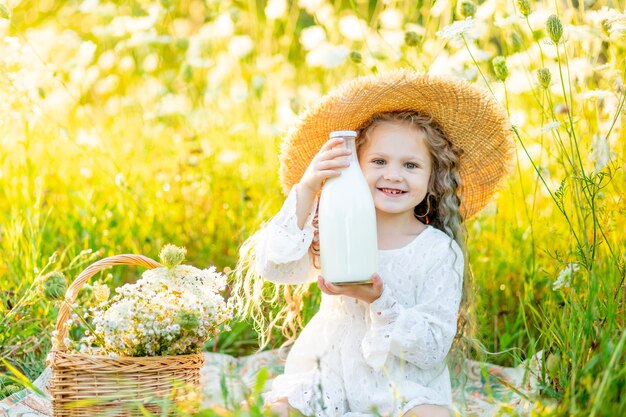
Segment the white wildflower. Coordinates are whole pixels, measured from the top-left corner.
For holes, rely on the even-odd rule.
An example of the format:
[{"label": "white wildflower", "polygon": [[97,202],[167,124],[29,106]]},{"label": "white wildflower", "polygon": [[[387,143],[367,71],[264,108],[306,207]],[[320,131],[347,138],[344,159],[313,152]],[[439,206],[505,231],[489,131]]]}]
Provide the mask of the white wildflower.
[{"label": "white wildflower", "polygon": [[555,121],[550,123],[549,123],[542,126],[540,130],[542,134],[543,133],[548,132],[557,129],[561,124],[561,122]]},{"label": "white wildflower", "polygon": [[524,126],[526,123],[526,113],[522,111],[515,111],[515,110],[511,112],[510,120],[512,125],[517,127]]},{"label": "white wildflower", "polygon": [[401,12],[396,9],[390,8],[383,11],[379,16],[380,23],[382,28],[387,29],[400,29],[402,25],[402,21],[403,17]]},{"label": "white wildflower", "polygon": [[163,96],[158,104],[158,114],[162,116],[168,115],[185,114],[191,111],[192,105],[190,100],[187,95],[179,94],[167,94]]},{"label": "white wildflower", "polygon": [[605,28],[609,34],[616,33],[626,33],[626,14],[620,12],[614,9],[604,6],[599,10],[592,10],[585,13],[585,19],[590,21],[591,24],[597,28]]},{"label": "white wildflower", "polygon": [[154,27],[159,17],[159,8],[153,6],[149,11],[149,15],[136,17],[132,16],[116,16],[108,25],[112,35],[117,36],[123,36],[140,32],[146,31]]},{"label": "white wildflower", "polygon": [[[126,179],[123,173],[118,173],[115,177],[115,182],[116,186],[121,187],[125,187],[126,185]],[[116,289],[116,293],[118,290],[119,289]]]},{"label": "white wildflower", "polygon": [[94,85],[94,92],[99,95],[104,96],[114,92],[118,88],[120,81],[119,76],[115,74],[111,74],[100,80]]},{"label": "white wildflower", "polygon": [[158,68],[159,64],[159,57],[156,53],[152,53],[147,55],[144,59],[142,63],[142,68],[145,72],[149,73],[153,72]]},{"label": "white wildflower", "polygon": [[580,98],[585,100],[590,99],[606,100],[614,97],[614,94],[612,92],[605,90],[598,89],[594,90],[590,90],[585,92],[580,95]]},{"label": "white wildflower", "polygon": [[471,17],[467,17],[465,20],[455,21],[454,20],[453,24],[445,27],[440,31],[436,32],[437,36],[445,40],[452,40],[463,36],[471,30],[474,26],[474,22]]},{"label": "white wildflower", "polygon": [[122,72],[127,74],[131,74],[135,69],[136,65],[135,64],[135,60],[132,56],[128,55],[126,55],[121,58],[117,64],[118,69]]},{"label": "white wildflower", "polygon": [[323,5],[325,0],[298,0],[298,5],[305,10],[308,14],[313,15],[314,15],[317,10]]},{"label": "white wildflower", "polygon": [[594,170],[596,173],[603,169],[611,159],[610,150],[609,144],[605,136],[600,134],[593,135],[591,158],[595,162],[595,166]]},{"label": "white wildflower", "polygon": [[107,50],[102,53],[97,60],[97,64],[101,70],[105,71],[109,71],[115,65],[116,57],[116,53],[112,50]]},{"label": "white wildflower", "polygon": [[353,41],[362,41],[367,36],[368,28],[366,22],[353,15],[346,15],[340,19],[339,24],[339,29],[341,34],[346,38]]},{"label": "white wildflower", "polygon": [[245,57],[251,53],[254,45],[252,40],[249,35],[233,36],[229,43],[228,48],[229,52],[234,56],[241,58]]},{"label": "white wildflower", "polygon": [[92,62],[97,47],[95,43],[91,41],[85,41],[87,42],[82,42],[79,48],[77,55],[77,62],[76,60],[77,65],[84,67],[88,65]]},{"label": "white wildflower", "polygon": [[237,103],[240,103],[244,101],[248,98],[249,92],[248,86],[245,82],[241,81],[242,82],[232,82],[230,89],[230,96],[233,101]]},{"label": "white wildflower", "polygon": [[[87,179],[89,179],[91,178],[93,174],[91,169],[88,167],[81,167],[79,173],[80,171],[81,176],[82,176]],[[0,177],[1,179],[1,174]]]},{"label": "white wildflower", "polygon": [[512,15],[506,17],[498,18],[494,21],[494,26],[500,28],[504,28],[511,27],[521,22],[525,19],[521,16],[516,14],[510,14]]},{"label": "white wildflower", "polygon": [[91,13],[95,12],[98,7],[100,6],[99,1],[100,0],[83,0],[80,5],[78,10],[82,13]]},{"label": "white wildflower", "polygon": [[306,57],[306,64],[312,67],[333,68],[344,62],[349,53],[348,48],[343,45],[334,45],[327,43],[325,43],[318,48],[308,53]]},{"label": "white wildflower", "polygon": [[434,4],[430,9],[430,14],[435,17],[437,17],[441,16],[444,11],[449,10],[449,9],[454,6],[450,6],[449,1],[450,0],[441,0],[434,2]]},{"label": "white wildflower", "polygon": [[317,25],[313,25],[306,28],[302,30],[300,37],[300,42],[304,49],[308,51],[313,50],[326,41],[326,32],[322,27]]},{"label": "white wildflower", "polygon": [[[226,164],[230,164],[240,159],[241,155],[242,154],[238,151],[230,150],[228,149],[223,151],[218,154],[217,158],[221,163]],[[209,289],[207,288],[207,290],[211,290]]]},{"label": "white wildflower", "polygon": [[265,14],[268,20],[274,20],[279,19],[285,17],[287,10],[287,5],[286,0],[269,0],[265,8]]},{"label": "white wildflower", "polygon": [[622,19],[610,22],[610,26],[609,33],[617,33],[626,34],[626,17],[623,17]]},{"label": "white wildflower", "polygon": [[208,26],[208,24],[206,28],[202,27],[207,31],[207,36],[211,38],[227,38],[233,35],[235,27],[234,23],[229,13],[223,13],[217,17],[213,25]]},{"label": "white wildflower", "polygon": [[[226,286],[226,276],[217,272],[215,267],[203,270],[186,265],[176,265],[168,268],[164,267],[146,271],[136,283],[125,285],[116,289],[116,296],[92,308],[94,335],[86,334],[80,342],[84,345],[81,350],[90,353],[107,355],[112,353],[120,356],[188,354],[198,351],[219,326],[232,318],[233,311],[231,303],[227,303],[219,293]],[[98,350],[94,350],[94,344],[98,345]]]},{"label": "white wildflower", "polygon": [[576,263],[568,263],[563,270],[561,270],[557,278],[553,284],[553,290],[555,291],[560,289],[564,287],[571,287],[571,281],[573,274],[579,270],[579,265]]},{"label": "white wildflower", "polygon": [[98,148],[101,144],[100,138],[94,129],[86,130],[82,128],[78,130],[77,135],[76,144],[85,146],[89,148]]},{"label": "white wildflower", "polygon": [[583,16],[585,20],[587,20],[589,24],[598,28],[602,27],[604,22],[612,20],[620,16],[620,14],[617,10],[604,6],[599,10],[589,10],[585,12]]}]

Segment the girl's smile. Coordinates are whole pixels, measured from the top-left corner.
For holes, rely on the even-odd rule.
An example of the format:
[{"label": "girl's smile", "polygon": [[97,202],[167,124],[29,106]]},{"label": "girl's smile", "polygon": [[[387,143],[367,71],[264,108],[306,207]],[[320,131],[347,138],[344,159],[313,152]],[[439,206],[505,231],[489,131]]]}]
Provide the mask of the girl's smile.
[{"label": "girl's smile", "polygon": [[413,218],[414,208],[424,199],[427,194],[432,162],[429,149],[423,132],[405,123],[395,122],[385,122],[376,126],[370,133],[360,152],[359,161],[361,168],[372,193],[378,215],[389,215]]},{"label": "girl's smile", "polygon": [[390,197],[398,197],[407,192],[405,191],[393,188],[378,188],[378,190],[382,192],[386,195]]}]

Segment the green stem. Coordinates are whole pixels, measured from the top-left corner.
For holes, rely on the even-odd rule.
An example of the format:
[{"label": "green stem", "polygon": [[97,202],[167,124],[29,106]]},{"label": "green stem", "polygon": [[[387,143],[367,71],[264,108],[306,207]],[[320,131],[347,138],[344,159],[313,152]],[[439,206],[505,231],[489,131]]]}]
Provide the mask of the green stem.
[{"label": "green stem", "polygon": [[[525,198],[526,194],[523,183],[520,179],[520,186],[524,200],[523,204],[526,217],[531,229],[531,249],[532,269],[533,275],[535,271],[535,246],[533,225],[531,213],[530,215]],[[503,85],[505,96],[505,107],[508,115],[510,118],[510,112],[508,96],[508,91],[506,86],[506,82],[503,81]],[[523,177],[519,160],[519,158],[516,153],[516,163],[518,174],[521,180]]]},{"label": "green stem", "polygon": [[564,209],[559,203],[544,178],[539,169],[535,164],[530,155],[519,134],[519,133],[515,127],[513,127],[513,131],[516,137],[522,146],[524,152],[527,156],[531,162],[535,171],[543,183],[550,196],[559,210],[563,215],[567,222],[571,232],[579,247],[582,247],[579,239],[571,220]]},{"label": "green stem", "polygon": [[490,84],[486,78],[479,65],[474,57],[464,36],[461,34],[460,36],[472,60],[479,72],[485,83],[485,84],[491,93],[494,98],[496,96],[495,95],[490,86]]},{"label": "green stem", "polygon": [[[71,311],[77,315],[77,316],[81,321],[87,328],[98,340],[98,342],[103,349],[105,347],[105,343],[104,339],[95,332],[95,330],[79,312],[75,310],[71,304],[65,300],[62,301],[69,307]],[[67,336],[69,339],[69,329],[70,331],[69,327],[67,330],[68,334]]]},{"label": "green stem", "polygon": [[9,311],[5,316],[0,319],[0,324],[5,324],[8,319],[12,316],[16,314],[32,297],[36,292],[36,286],[40,283],[41,278],[52,264],[55,257],[55,254],[49,258],[47,263],[42,269],[25,292],[17,303]]},{"label": "green stem", "polygon": [[[555,139],[556,139],[562,153],[567,160],[567,162],[570,166],[573,164],[573,160],[571,159],[566,147],[561,136],[560,132],[557,127],[554,131]],[[560,123],[556,118],[554,114],[554,103],[553,103],[550,95],[548,94],[547,96],[550,109],[550,115],[552,122],[556,122]],[[566,166],[564,163],[564,169]]]},{"label": "green stem", "polygon": [[624,348],[626,341],[626,332],[623,331],[620,339],[617,346],[614,351],[612,355],[609,363],[607,367],[604,372],[600,385],[596,393],[592,406],[590,417],[595,417],[597,413],[599,408],[602,404],[602,396],[606,390],[610,375],[614,375],[614,370],[616,363],[622,356],[622,352]]},{"label": "green stem", "polygon": [[[571,134],[570,141],[573,155],[577,156],[578,168],[584,185],[580,189],[589,208],[590,208],[592,217],[592,231],[593,237],[590,245],[587,236],[587,223],[582,212],[583,207],[580,200],[580,195],[578,191],[576,194],[579,212],[582,217],[581,222],[585,236],[586,249],[590,252],[590,259],[587,268],[590,272],[593,268],[596,254],[597,230],[599,226],[594,201],[596,195],[595,188],[595,181],[591,187],[591,180],[586,174],[579,148],[573,121],[572,114],[573,99],[571,81],[569,75],[569,68],[567,51],[564,47],[564,56],[567,64],[570,101],[568,109],[568,116]],[[563,79],[559,48],[557,44],[557,56],[561,81],[564,96],[565,100],[567,95]],[[573,163],[571,168],[577,169]],[[578,190],[578,181],[575,181]]]},{"label": "green stem", "polygon": [[[540,44],[539,40],[535,40],[540,50],[541,64],[543,68],[545,66],[544,61],[544,55],[543,51],[541,47],[541,42]],[[527,16],[526,15],[525,20],[526,22],[531,34],[531,36],[534,40],[533,30],[531,26]]]}]

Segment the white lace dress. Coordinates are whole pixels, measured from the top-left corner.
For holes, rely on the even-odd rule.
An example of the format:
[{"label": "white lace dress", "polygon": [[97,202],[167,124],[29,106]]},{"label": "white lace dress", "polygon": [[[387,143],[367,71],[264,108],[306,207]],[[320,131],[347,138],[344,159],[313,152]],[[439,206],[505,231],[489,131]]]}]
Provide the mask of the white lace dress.
[{"label": "white lace dress", "polygon": [[[397,416],[420,404],[433,404],[451,407],[451,390],[449,373],[445,360],[455,334],[458,309],[462,292],[463,254],[458,245],[442,232],[429,226],[412,241],[401,249],[379,250],[379,274],[384,283],[384,291],[378,300],[370,304],[348,297],[323,295],[319,311],[304,328],[289,353],[284,373],[275,379],[265,399],[272,401],[287,397],[290,405],[308,416],[333,416],[360,417],[380,415]],[[281,210],[259,233],[256,248],[258,273],[274,283],[293,284],[315,280],[320,273],[313,265],[309,250],[314,234],[311,214],[302,230],[297,226],[295,189],[292,189]]]}]

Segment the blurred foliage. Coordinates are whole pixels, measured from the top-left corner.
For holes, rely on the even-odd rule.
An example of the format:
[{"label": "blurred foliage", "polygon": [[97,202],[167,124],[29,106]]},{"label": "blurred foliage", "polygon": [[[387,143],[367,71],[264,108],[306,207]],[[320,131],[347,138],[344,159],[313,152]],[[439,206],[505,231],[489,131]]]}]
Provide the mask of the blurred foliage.
[{"label": "blurred foliage", "polygon": [[[622,5],[615,1],[521,2],[486,0],[473,6],[452,1],[276,0],[263,1],[173,0],[104,1],[0,0],[7,15],[0,19],[0,310],[0,354],[32,379],[43,369],[57,308],[36,295],[36,281],[45,273],[57,268],[73,279],[94,259],[121,253],[140,253],[155,258],[165,242],[187,247],[189,264],[229,271],[236,263],[238,246],[280,207],[282,200],[277,174],[280,139],[297,114],[339,82],[360,75],[401,67],[438,75],[460,76],[485,87],[507,108],[518,136],[514,171],[492,204],[467,225],[474,284],[475,339],[485,346],[473,353],[480,359],[512,366],[542,350],[550,362],[541,370],[541,399],[558,399],[558,406],[538,406],[537,415],[626,415],[626,378],[624,262],[625,179],[624,72],[626,65],[626,19]],[[206,347],[237,356],[255,351],[256,336],[247,323],[238,323]],[[120,268],[95,278],[114,287],[136,278],[136,269]],[[546,23],[553,13],[564,26],[558,46],[551,42]],[[308,320],[316,310],[319,294],[314,287],[304,314]],[[493,62],[499,65],[501,82],[495,77]],[[518,5],[531,8],[523,17]],[[81,300],[88,304],[88,285]],[[275,347],[283,341],[277,333]]]}]

